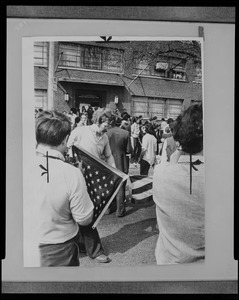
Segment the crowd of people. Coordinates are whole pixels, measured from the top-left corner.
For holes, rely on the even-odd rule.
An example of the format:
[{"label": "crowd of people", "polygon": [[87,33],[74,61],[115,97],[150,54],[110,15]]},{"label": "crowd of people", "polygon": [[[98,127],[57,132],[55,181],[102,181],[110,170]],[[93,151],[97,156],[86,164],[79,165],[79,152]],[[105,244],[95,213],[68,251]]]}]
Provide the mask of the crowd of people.
[{"label": "crowd of people", "polygon": [[[148,175],[150,167],[154,167],[158,160],[163,161],[169,161],[170,155],[175,149],[175,143],[173,139],[171,130],[174,120],[170,117],[166,122],[164,118],[158,121],[157,116],[145,119],[144,120],[142,115],[136,116],[131,116],[124,108],[121,114],[117,108],[112,112],[112,116],[117,118],[117,127],[127,130],[129,134],[131,150],[127,155],[129,164],[133,167],[139,167],[139,175]],[[88,126],[93,124],[92,116],[96,110],[102,111],[102,108],[89,106],[86,110],[84,105],[81,110],[74,108],[70,109],[69,113],[63,112],[65,114],[70,118],[72,131],[70,139],[74,139],[81,126]],[[110,125],[109,128],[113,126]]]},{"label": "crowd of people", "polygon": [[[179,164],[179,157],[184,154],[194,155],[202,150],[202,108],[195,104],[175,119],[159,120],[155,117],[146,120],[141,116],[130,116],[125,108],[122,113],[105,108],[82,107],[81,111],[71,107],[70,112],[42,111],[35,112],[36,122],[36,133],[38,166],[43,164],[43,159],[47,150],[48,157],[52,158],[54,167],[51,171],[48,184],[42,178],[42,170],[38,169],[37,174],[38,178],[37,199],[38,197],[41,234],[39,244],[41,266],[61,266],[66,265],[79,266],[79,252],[83,251],[91,258],[102,263],[111,261],[105,253],[97,229],[92,227],[93,205],[87,193],[86,186],[81,170],[63,162],[70,162],[73,157],[72,146],[77,144],[95,156],[127,174],[130,166],[139,168],[139,175],[148,176],[150,168],[154,168],[153,187],[159,233],[159,237],[155,253],[158,264],[188,262],[203,258],[204,254],[204,227],[203,167],[203,163],[197,173],[190,160],[190,169],[185,169],[185,164]],[[124,217],[126,212],[125,205],[125,181],[105,214],[116,213],[116,217]],[[190,193],[186,192],[187,179],[190,173]],[[192,178],[195,185],[191,194],[191,185]],[[181,230],[179,235],[176,230]]]},{"label": "crowd of people", "polygon": [[[156,116],[150,118],[144,119],[142,115],[136,116],[131,116],[124,107],[121,114],[117,108],[112,113],[113,116],[117,117],[117,125],[119,128],[127,130],[129,134],[131,149],[130,153],[127,153],[128,161],[132,167],[139,167],[139,175],[148,175],[150,167],[154,167],[158,161],[169,161],[171,153],[175,151],[176,147],[171,130],[175,120],[171,118],[158,120]],[[87,109],[83,105],[81,109],[71,108],[69,112],[64,111],[63,114],[67,115],[70,119],[72,132],[69,140],[74,139],[81,126],[88,126],[93,124],[92,116],[96,110],[102,111],[102,108],[89,106]],[[35,116],[42,112],[42,108],[35,112]]]}]

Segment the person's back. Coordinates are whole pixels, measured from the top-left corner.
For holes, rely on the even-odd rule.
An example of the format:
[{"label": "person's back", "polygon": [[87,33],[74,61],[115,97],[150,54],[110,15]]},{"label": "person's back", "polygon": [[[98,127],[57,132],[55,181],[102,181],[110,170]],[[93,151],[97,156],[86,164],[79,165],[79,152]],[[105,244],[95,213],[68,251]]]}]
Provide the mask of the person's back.
[{"label": "person's back", "polygon": [[[117,116],[113,116],[112,127],[106,133],[109,139],[110,146],[114,159],[116,167],[117,168],[127,174],[129,169],[129,159],[126,155],[131,153],[131,144],[129,132],[123,129],[119,128],[121,122],[121,118]],[[122,217],[126,214],[125,203],[125,194],[126,180],[122,185],[117,194],[115,198],[108,209],[106,214],[114,213],[112,212],[116,211],[116,217]]]},{"label": "person's back", "polygon": [[133,138],[138,138],[140,133],[140,128],[139,121],[138,119],[134,119],[133,124],[131,126],[131,134]]},{"label": "person's back", "polygon": [[126,173],[128,172],[128,163],[126,158],[126,154],[130,154],[131,152],[131,145],[129,133],[128,131],[118,127],[112,127],[114,128],[110,128],[107,132],[107,136],[108,136],[113,157],[114,156],[116,167],[122,171]]},{"label": "person's back", "polygon": [[[193,173],[192,182],[193,180],[193,192],[191,196],[189,190],[190,172],[189,167],[189,163],[180,163],[180,160],[178,164],[160,164],[155,167],[153,182],[153,186],[154,194],[153,198],[157,205],[156,210],[157,218],[160,232],[155,252],[158,264],[185,263],[203,259],[205,254],[204,243],[204,205],[204,164],[196,167],[198,171]],[[188,162],[190,157],[187,154]]]},{"label": "person's back", "polygon": [[204,171],[203,156],[200,154],[203,149],[203,135],[202,106],[195,105],[190,107],[180,115],[178,116],[172,129],[173,138],[176,141],[177,149],[171,154],[169,163],[161,163],[155,167],[153,178],[153,199],[156,205],[156,212],[159,229],[159,235],[155,252],[156,259],[158,264],[188,263],[203,260],[205,256],[205,202],[204,179]]},{"label": "person's back", "polygon": [[148,175],[149,170],[152,165],[153,167],[156,162],[157,142],[157,140],[153,133],[152,128],[152,123],[148,123],[142,126],[142,133],[144,134],[142,140],[142,150],[140,156],[141,160],[140,161],[140,175]]},{"label": "person's back", "polygon": [[[77,222],[81,223],[89,217],[89,211],[85,210],[83,205],[84,199],[87,197],[90,202],[89,205],[93,207],[92,203],[88,195],[84,178],[80,170],[67,163],[64,162],[64,157],[58,152],[39,145],[37,151],[35,173],[35,202],[39,227],[39,242],[53,244],[58,243],[62,243],[70,239],[76,235],[78,231],[78,226]],[[49,171],[48,175],[41,176],[44,171],[41,166],[46,167],[46,151],[48,151],[48,165]],[[83,190],[85,191],[85,195],[81,195]]]},{"label": "person's back", "polygon": [[157,142],[157,141],[154,135],[147,133],[143,136],[142,143],[142,148],[145,149],[146,149],[144,156],[142,158],[149,162],[150,165],[153,165],[155,161]]},{"label": "person's back", "polygon": [[80,170],[66,163],[64,156],[66,150],[67,140],[71,130],[71,123],[66,115],[56,112],[51,112],[45,111],[36,120],[36,139],[37,143],[36,152],[36,161],[33,173],[35,193],[31,206],[32,212],[36,217],[34,221],[38,224],[38,231],[36,232],[39,248],[41,266],[79,266],[79,251],[77,242],[80,234],[79,227],[89,225],[92,220],[94,206],[88,194],[86,184],[83,176]]},{"label": "person's back", "polygon": [[167,123],[163,117],[161,120],[161,127],[162,133],[164,129],[167,125]]}]

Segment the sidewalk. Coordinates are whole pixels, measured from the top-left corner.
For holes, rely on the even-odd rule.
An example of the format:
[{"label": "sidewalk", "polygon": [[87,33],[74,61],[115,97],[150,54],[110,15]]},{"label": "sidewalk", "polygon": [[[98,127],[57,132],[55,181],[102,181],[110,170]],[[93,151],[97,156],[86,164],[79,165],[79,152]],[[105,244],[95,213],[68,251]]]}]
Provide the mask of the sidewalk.
[{"label": "sidewalk", "polygon": [[[127,195],[126,208],[126,215],[122,218],[116,218],[115,213],[108,215],[104,215],[97,226],[104,250],[111,260],[109,263],[103,264],[98,263],[83,254],[80,259],[80,264],[82,267],[101,266],[99,267],[124,266],[151,265],[156,264],[154,252],[158,235],[158,230],[156,226],[156,220],[155,205],[153,201],[143,204],[133,204]],[[139,164],[137,168],[131,165],[129,171],[129,175],[139,175]],[[150,177],[153,173],[153,170],[151,167],[149,174]]]}]

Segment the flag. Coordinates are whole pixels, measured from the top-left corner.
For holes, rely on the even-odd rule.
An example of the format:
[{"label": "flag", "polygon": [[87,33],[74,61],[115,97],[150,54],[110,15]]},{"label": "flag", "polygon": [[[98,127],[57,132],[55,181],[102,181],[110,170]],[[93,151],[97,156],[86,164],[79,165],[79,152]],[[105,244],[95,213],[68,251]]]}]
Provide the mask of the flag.
[{"label": "flag", "polygon": [[74,145],[76,146],[72,146],[72,150],[75,157],[77,156],[78,160],[82,162],[82,167],[83,173],[86,183],[88,192],[91,199],[94,205],[94,210],[93,223],[92,228],[95,228],[104,214],[108,207],[115,197],[118,191],[122,184],[129,177],[125,173],[111,166],[102,160],[101,160],[79,146]]},{"label": "flag", "polygon": [[152,193],[153,195],[152,186],[152,176],[138,175],[134,175],[130,176],[132,199],[131,201],[136,204],[142,204],[150,201],[154,199],[153,198]]}]

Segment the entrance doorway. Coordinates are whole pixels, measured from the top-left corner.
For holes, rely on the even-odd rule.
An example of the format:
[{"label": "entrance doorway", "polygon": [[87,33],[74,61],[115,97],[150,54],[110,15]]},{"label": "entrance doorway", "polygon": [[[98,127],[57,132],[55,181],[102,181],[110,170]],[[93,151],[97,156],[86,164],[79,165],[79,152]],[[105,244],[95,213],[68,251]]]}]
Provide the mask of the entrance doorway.
[{"label": "entrance doorway", "polygon": [[90,105],[93,107],[102,107],[102,105],[104,105],[103,101],[105,93],[100,91],[82,90],[76,90],[76,103],[75,101],[76,108],[81,110],[82,106],[85,106],[86,110]]}]

